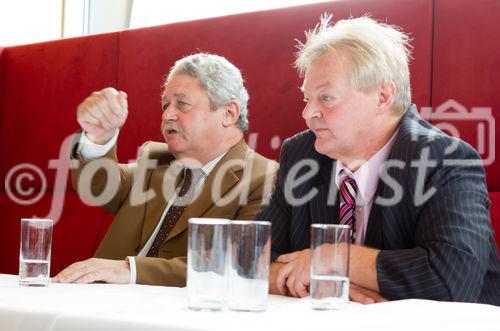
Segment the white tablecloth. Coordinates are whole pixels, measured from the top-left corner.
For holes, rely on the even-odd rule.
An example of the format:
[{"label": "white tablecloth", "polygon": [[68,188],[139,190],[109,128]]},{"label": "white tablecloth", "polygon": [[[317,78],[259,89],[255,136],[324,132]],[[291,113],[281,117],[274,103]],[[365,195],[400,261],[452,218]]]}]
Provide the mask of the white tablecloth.
[{"label": "white tablecloth", "polygon": [[76,331],[93,330],[119,331],[134,330],[251,330],[257,331],[272,330],[362,330],[366,331],[379,330],[490,330],[500,331],[500,307],[479,304],[449,303],[424,300],[407,300],[368,305],[351,303],[344,309],[337,311],[315,311],[310,308],[309,298],[297,299],[271,295],[267,312],[249,313],[227,311],[217,312],[198,312],[187,310],[186,288],[161,287],[157,286],[93,284],[86,285],[70,284],[52,284],[47,288],[21,287],[17,285],[17,276],[7,275],[0,275],[0,331],[52,330],[57,331],[69,330]]}]

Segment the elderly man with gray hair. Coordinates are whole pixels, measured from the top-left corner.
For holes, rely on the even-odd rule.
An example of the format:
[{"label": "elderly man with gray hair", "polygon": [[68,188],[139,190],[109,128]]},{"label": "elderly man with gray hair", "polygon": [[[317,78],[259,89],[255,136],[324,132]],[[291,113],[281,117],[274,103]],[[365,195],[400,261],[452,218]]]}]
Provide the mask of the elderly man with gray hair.
[{"label": "elderly man with gray hair", "polygon": [[[243,140],[243,135],[248,129],[248,96],[240,71],[223,57],[209,54],[195,54],[178,60],[170,71],[166,80],[162,97],[163,110],[161,128],[166,143],[148,142],[141,147],[137,162],[130,164],[118,164],[116,157],[116,143],[119,129],[125,122],[128,113],[127,94],[109,87],[92,94],[77,107],[77,119],[83,131],[78,133],[72,157],[81,163],[72,172],[73,185],[83,198],[88,199],[98,196],[100,205],[116,216],[92,259],[75,263],[59,273],[52,281],[86,283],[101,281],[111,283],[132,283],[175,286],[184,286],[186,281],[187,230],[189,217],[240,219],[252,219],[266,197],[272,193],[277,164],[252,151]],[[87,171],[87,166],[94,169],[105,167],[107,171]]]},{"label": "elderly man with gray hair", "polygon": [[271,267],[271,292],[303,297],[309,294],[310,276],[310,224],[315,223],[347,224],[353,231],[350,259],[350,299],[366,303],[397,299],[419,298],[439,300],[477,302],[500,305],[500,262],[492,231],[489,213],[489,202],[484,170],[478,153],[467,143],[447,135],[421,118],[411,99],[408,62],[409,52],[408,37],[398,29],[366,17],[342,20],[331,26],[329,16],[324,16],[316,28],[306,34],[308,40],[299,46],[296,65],[304,78],[302,89],[306,106],[301,114],[309,129],[286,140],[282,146],[277,183],[269,205],[260,212],[256,218],[272,221],[272,250],[274,261]]}]

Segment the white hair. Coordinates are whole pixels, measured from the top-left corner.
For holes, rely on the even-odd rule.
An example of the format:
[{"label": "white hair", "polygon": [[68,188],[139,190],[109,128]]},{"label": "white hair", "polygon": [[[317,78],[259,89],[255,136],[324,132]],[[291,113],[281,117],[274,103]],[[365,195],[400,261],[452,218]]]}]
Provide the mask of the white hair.
[{"label": "white hair", "polygon": [[200,84],[207,92],[210,102],[212,111],[220,107],[228,105],[233,101],[237,102],[240,109],[240,113],[237,124],[244,133],[248,130],[249,123],[248,120],[248,110],[247,106],[249,98],[248,92],[244,86],[244,82],[240,70],[226,59],[224,57],[212,54],[200,53],[184,57],[184,58],[177,60],[167,76],[166,83],[175,75],[181,74],[190,76],[198,80]]},{"label": "white hair", "polygon": [[326,53],[332,53],[344,60],[349,67],[352,86],[359,91],[365,93],[371,93],[383,83],[393,82],[396,87],[396,93],[393,104],[394,114],[401,115],[408,111],[411,101],[411,94],[408,63],[411,53],[410,38],[397,27],[377,22],[366,16],[341,20],[334,25],[330,24],[332,14],[323,14],[319,22],[314,29],[306,32],[306,43],[299,42],[297,46],[299,50],[296,54],[295,65],[301,75],[303,75],[312,62]]}]

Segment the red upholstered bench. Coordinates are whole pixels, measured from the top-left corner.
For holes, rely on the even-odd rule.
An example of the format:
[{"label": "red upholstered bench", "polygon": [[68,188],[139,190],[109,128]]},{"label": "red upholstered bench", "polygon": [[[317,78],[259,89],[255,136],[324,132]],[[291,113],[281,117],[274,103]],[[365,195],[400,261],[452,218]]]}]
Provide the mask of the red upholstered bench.
[{"label": "red upholstered bench", "polygon": [[[411,34],[415,50],[411,64],[411,76],[414,102],[421,106],[435,106],[452,97],[467,106],[492,106],[495,113],[500,105],[500,96],[495,93],[495,84],[500,68],[495,62],[499,55],[500,45],[496,38],[488,38],[483,35],[495,31],[495,15],[500,9],[500,2],[493,0],[479,0],[472,3],[466,0],[424,0],[412,1],[390,0],[345,0],[326,3],[165,25],[147,28],[0,49],[0,176],[5,180],[12,168],[23,163],[31,163],[40,168],[48,182],[24,180],[22,189],[34,188],[33,195],[41,191],[41,200],[35,204],[19,205],[8,196],[7,191],[15,191],[15,183],[10,181],[0,194],[1,219],[0,224],[0,273],[17,273],[19,240],[19,218],[24,217],[43,216],[49,213],[52,198],[58,191],[53,189],[57,171],[49,167],[49,160],[58,158],[60,147],[65,138],[78,128],[75,118],[75,107],[90,92],[110,85],[128,92],[130,116],[120,135],[118,154],[122,163],[135,158],[137,147],[146,140],[161,140],[159,127],[161,112],[159,96],[164,75],[176,59],[191,53],[202,51],[222,54],[243,70],[250,96],[250,130],[246,140],[262,154],[277,159],[281,142],[287,137],[306,128],[300,114],[303,106],[299,79],[293,67],[295,38],[303,39],[304,30],[314,27],[323,12],[333,12],[336,19],[370,13],[374,18],[398,25]],[[68,264],[91,256],[112,218],[97,208],[85,206],[67,185],[65,204],[54,232],[52,275]],[[488,167],[488,183],[493,203],[491,215],[498,234],[500,180],[497,162]],[[478,12],[483,6],[489,9]],[[463,13],[458,8],[467,8]]]}]

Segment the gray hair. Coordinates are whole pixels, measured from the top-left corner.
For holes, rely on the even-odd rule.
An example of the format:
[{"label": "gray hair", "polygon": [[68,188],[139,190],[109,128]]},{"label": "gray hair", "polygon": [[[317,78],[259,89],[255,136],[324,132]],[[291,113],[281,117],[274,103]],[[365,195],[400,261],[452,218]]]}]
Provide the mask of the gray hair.
[{"label": "gray hair", "polygon": [[371,93],[383,83],[392,82],[396,85],[396,93],[393,105],[395,115],[403,115],[408,109],[411,102],[411,94],[408,63],[411,53],[410,38],[397,27],[377,22],[366,16],[341,20],[334,25],[330,24],[332,14],[323,14],[320,19],[320,23],[312,30],[306,32],[306,44],[299,42],[297,46],[299,50],[296,54],[295,65],[301,75],[303,75],[311,63],[322,55],[332,52],[337,55],[349,65],[352,86],[359,91],[365,93]]},{"label": "gray hair", "polygon": [[240,113],[237,124],[244,133],[248,130],[249,123],[248,118],[248,110],[247,105],[249,97],[247,90],[244,86],[244,82],[240,70],[223,57],[213,54],[199,53],[184,57],[175,62],[168,75],[166,81],[167,82],[175,75],[181,74],[190,76],[198,80],[202,88],[206,90],[210,101],[211,109],[215,110],[220,107],[228,105],[233,101],[237,102],[240,108]]}]

